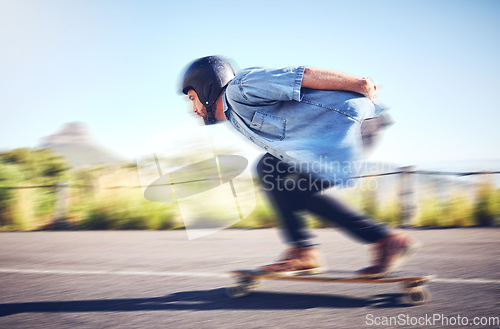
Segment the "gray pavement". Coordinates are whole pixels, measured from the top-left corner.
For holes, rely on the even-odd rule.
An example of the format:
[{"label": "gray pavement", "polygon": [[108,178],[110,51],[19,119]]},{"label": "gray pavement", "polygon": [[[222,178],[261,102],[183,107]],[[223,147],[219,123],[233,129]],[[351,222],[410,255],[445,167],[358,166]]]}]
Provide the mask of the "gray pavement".
[{"label": "gray pavement", "polygon": [[[223,290],[234,282],[226,273],[230,270],[251,268],[273,261],[283,249],[277,229],[251,230],[228,229],[200,239],[189,241],[184,231],[54,232],[0,233],[0,328],[378,328],[387,328],[386,320],[405,328],[500,328],[493,322],[499,318],[500,254],[499,229],[466,228],[456,229],[407,230],[425,245],[405,267],[404,271],[435,274],[437,278],[428,285],[433,299],[424,305],[410,307],[400,301],[401,287],[397,284],[335,284],[277,281],[266,281],[248,296],[230,300]],[[334,229],[314,230],[322,247],[325,260],[330,269],[352,271],[368,263],[368,247],[357,243]],[[482,321],[483,325],[474,325],[473,321]]]}]

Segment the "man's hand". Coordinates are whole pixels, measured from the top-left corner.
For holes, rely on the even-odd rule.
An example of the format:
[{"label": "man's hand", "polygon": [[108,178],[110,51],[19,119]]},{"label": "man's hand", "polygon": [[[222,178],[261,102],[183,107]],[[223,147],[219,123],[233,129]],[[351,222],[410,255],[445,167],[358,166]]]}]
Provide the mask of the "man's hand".
[{"label": "man's hand", "polygon": [[370,79],[364,78],[359,78],[355,77],[331,70],[312,68],[305,68],[304,74],[302,82],[302,87],[314,89],[329,90],[353,91],[361,94],[373,101],[375,100],[376,92],[376,86]]},{"label": "man's hand", "polygon": [[363,87],[365,90],[365,91],[360,93],[362,94],[368,98],[373,102],[375,101],[377,87],[373,82],[372,80],[365,78],[360,79],[362,80],[361,84],[365,86]]}]

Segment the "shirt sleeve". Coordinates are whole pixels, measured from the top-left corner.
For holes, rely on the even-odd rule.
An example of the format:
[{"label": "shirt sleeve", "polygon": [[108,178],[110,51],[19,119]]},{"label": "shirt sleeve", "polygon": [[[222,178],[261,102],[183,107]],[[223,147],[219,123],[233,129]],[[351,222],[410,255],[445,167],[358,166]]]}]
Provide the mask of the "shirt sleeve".
[{"label": "shirt sleeve", "polygon": [[301,93],[300,93],[305,66],[298,66],[296,67],[274,68],[256,68],[246,70],[239,74],[228,87],[228,96],[235,101],[242,103],[253,104],[267,104],[274,103],[278,101],[301,101]]}]

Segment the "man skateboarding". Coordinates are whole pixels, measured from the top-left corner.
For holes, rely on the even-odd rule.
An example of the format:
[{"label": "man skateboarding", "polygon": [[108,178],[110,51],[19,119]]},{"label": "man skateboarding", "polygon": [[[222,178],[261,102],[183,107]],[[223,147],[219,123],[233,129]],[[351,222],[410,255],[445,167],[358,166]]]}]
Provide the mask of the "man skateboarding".
[{"label": "man skateboarding", "polygon": [[218,56],[211,56],[194,60],[187,69],[183,79],[182,90],[193,103],[193,111],[208,124],[229,121],[234,128],[267,152],[258,163],[257,170],[261,185],[279,215],[289,247],[278,262],[258,268],[263,272],[288,275],[317,273],[323,270],[317,248],[299,212],[308,211],[323,219],[336,224],[359,241],[373,245],[374,258],[372,264],[355,272],[358,276],[367,278],[383,276],[399,267],[416,249],[418,243],[406,233],[393,231],[369,218],[354,211],[334,198],[321,192],[333,186],[343,187],[355,175],[359,158],[372,141],[377,129],[383,125],[383,108],[375,103],[376,87],[371,80],[351,76],[334,71],[300,66],[280,68],[253,68],[244,70],[236,75],[228,61]]}]

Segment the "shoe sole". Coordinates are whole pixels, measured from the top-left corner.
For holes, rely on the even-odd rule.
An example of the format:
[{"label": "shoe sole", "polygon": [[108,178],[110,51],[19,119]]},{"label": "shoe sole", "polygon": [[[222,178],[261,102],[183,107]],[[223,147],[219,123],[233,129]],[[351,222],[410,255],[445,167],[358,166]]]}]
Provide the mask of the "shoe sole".
[{"label": "shoe sole", "polygon": [[295,271],[279,272],[261,272],[263,273],[276,276],[293,276],[308,275],[319,274],[325,272],[324,268],[316,268],[312,269],[300,270]]},{"label": "shoe sole", "polygon": [[358,277],[363,278],[376,278],[383,277],[390,273],[394,272],[398,269],[405,263],[419,250],[423,243],[416,241],[406,247],[404,251],[400,255],[396,257],[388,268],[383,272],[378,273],[361,275],[362,274],[357,274]]}]

